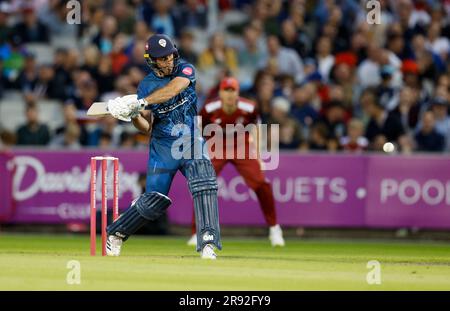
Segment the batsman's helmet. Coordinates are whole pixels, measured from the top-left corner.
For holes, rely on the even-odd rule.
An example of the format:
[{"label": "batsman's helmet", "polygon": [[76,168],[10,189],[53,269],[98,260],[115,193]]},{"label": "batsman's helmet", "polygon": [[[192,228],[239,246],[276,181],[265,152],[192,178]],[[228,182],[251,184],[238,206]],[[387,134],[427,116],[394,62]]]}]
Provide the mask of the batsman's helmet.
[{"label": "batsman's helmet", "polygon": [[175,63],[177,60],[179,55],[176,46],[168,36],[163,34],[155,34],[150,37],[146,42],[145,51],[144,57],[150,67],[155,67],[155,59],[157,58],[164,57],[171,54],[174,54]]}]

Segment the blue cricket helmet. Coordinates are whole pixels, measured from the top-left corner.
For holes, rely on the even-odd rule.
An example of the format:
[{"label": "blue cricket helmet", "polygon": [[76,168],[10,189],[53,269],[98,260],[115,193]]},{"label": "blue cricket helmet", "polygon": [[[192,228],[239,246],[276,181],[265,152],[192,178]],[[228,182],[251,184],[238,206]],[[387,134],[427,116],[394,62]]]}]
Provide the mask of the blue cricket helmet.
[{"label": "blue cricket helmet", "polygon": [[164,57],[173,53],[175,58],[178,58],[178,51],[175,45],[172,41],[167,35],[161,34],[155,34],[150,37],[147,41],[145,48],[145,52],[144,56],[147,61],[152,61],[156,58]]}]

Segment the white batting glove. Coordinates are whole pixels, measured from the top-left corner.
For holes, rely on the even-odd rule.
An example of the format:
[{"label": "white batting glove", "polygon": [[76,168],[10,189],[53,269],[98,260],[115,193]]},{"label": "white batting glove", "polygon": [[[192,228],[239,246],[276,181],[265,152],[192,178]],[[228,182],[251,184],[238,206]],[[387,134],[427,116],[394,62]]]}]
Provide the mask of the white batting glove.
[{"label": "white batting glove", "polygon": [[143,111],[145,108],[147,104],[147,101],[144,99],[136,99],[136,101],[130,101],[128,104],[129,110],[130,108],[130,112],[129,116],[132,118],[134,118],[139,115],[140,115],[140,111]]},{"label": "white batting glove", "polygon": [[127,95],[122,97],[118,97],[112,100],[108,101],[108,109],[112,116],[123,121],[131,122],[131,118],[136,117],[140,111],[144,110],[147,103],[144,99],[138,100],[136,93],[131,95]]},{"label": "white batting glove", "polygon": [[129,113],[127,106],[124,106],[121,97],[117,97],[117,98],[109,100],[107,103],[107,108],[111,115],[115,118],[124,121],[130,122],[132,120],[125,114]]}]

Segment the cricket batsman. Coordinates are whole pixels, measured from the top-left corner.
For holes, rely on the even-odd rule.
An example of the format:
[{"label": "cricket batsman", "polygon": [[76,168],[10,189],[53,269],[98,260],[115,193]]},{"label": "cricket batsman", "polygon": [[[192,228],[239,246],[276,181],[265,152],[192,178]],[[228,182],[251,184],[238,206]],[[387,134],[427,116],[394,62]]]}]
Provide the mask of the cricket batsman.
[{"label": "cricket batsman", "polygon": [[[205,141],[197,127],[197,103],[195,69],[193,65],[180,59],[176,47],[167,35],[155,34],[147,41],[144,57],[152,70],[139,84],[137,94],[119,97],[108,102],[108,111],[116,118],[133,122],[134,126],[141,131],[151,134],[146,184],[146,192],[132,202],[129,208],[113,223],[108,227],[107,252],[108,256],[119,256],[122,244],[145,223],[156,219],[161,216],[171,203],[171,199],[167,196],[173,179],[178,170],[184,175],[193,198],[197,228],[197,252],[201,252],[201,259],[216,259],[215,248],[221,249],[217,196],[218,187],[215,172],[204,145]],[[145,117],[145,109],[151,110],[151,119]]]},{"label": "cricket batsman", "polygon": [[[239,96],[239,85],[238,80],[232,77],[226,77],[220,82],[219,89],[219,98],[211,102],[205,104],[200,114],[202,118],[203,129],[212,123],[222,128],[223,149],[222,152],[213,151],[210,155],[213,166],[216,174],[219,175],[222,170],[227,163],[233,164],[243,178],[248,187],[255,192],[264,216],[266,222],[269,227],[269,240],[273,246],[284,246],[285,242],[283,237],[281,228],[277,222],[274,197],[270,183],[267,181],[261,168],[261,163],[258,157],[258,142],[257,131],[260,117],[257,111],[255,103],[251,101]],[[193,225],[192,229],[193,235],[188,242],[189,245],[197,245],[195,219],[193,219]],[[235,130],[237,125],[241,125],[245,127],[250,124],[255,124],[254,131],[243,131]],[[233,125],[233,127],[227,129],[227,125]],[[214,131],[216,136],[218,131]]]}]

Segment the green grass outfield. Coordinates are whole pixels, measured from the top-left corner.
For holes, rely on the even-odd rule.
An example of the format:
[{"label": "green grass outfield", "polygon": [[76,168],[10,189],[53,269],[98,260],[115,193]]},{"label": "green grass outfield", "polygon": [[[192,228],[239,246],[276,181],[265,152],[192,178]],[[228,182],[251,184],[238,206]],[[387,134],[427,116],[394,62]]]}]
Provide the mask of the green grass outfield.
[{"label": "green grass outfield", "polygon": [[[224,238],[223,243],[224,248],[216,261],[201,260],[193,248],[185,244],[188,237],[133,237],[124,245],[122,256],[117,258],[89,256],[89,237],[85,235],[31,235],[1,234],[0,239],[0,290],[7,290],[450,290],[450,245],[443,243],[419,242],[389,242],[334,240],[288,240],[285,248],[272,248],[267,239],[238,239]],[[369,260],[378,260],[381,265],[381,285],[368,285],[365,278],[369,270],[366,266]],[[79,260],[81,269],[81,285],[68,285],[66,279],[69,270],[66,264],[71,260]]]}]

